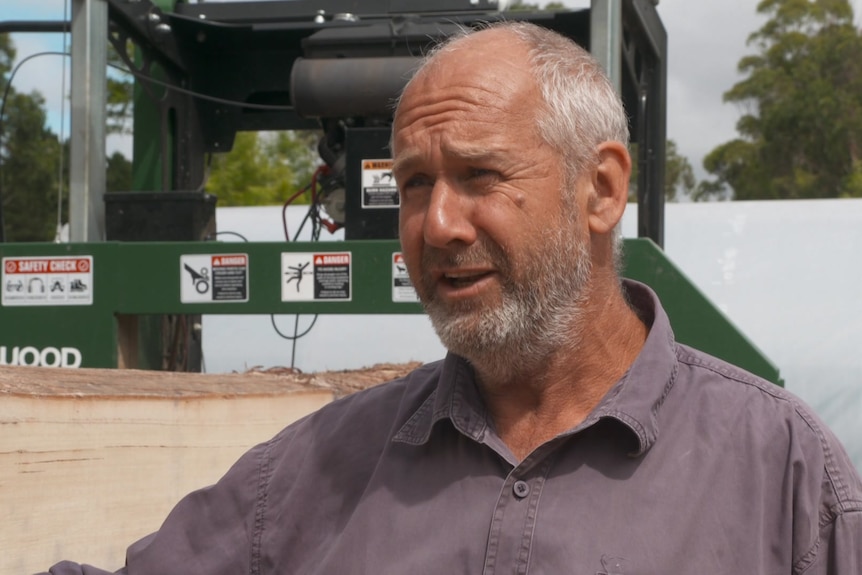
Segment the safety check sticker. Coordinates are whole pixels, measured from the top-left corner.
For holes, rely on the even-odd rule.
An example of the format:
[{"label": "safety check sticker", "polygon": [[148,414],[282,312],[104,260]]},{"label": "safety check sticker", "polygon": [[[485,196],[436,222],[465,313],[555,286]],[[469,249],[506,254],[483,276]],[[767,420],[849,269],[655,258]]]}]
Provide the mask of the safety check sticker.
[{"label": "safety check sticker", "polygon": [[405,302],[415,303],[419,301],[417,294],[409,277],[402,253],[395,251],[392,255],[392,301],[396,303]]},{"label": "safety check sticker", "polygon": [[180,299],[182,303],[241,302],[247,302],[249,298],[249,261],[248,254],[205,254],[180,256]]},{"label": "safety check sticker", "polygon": [[337,252],[303,253],[290,252],[281,254],[282,302],[316,301],[350,301],[352,292],[351,279],[352,257],[350,252]]},{"label": "safety check sticker", "polygon": [[82,256],[38,257],[3,257],[2,262],[2,306],[81,305],[93,305],[93,256]]}]

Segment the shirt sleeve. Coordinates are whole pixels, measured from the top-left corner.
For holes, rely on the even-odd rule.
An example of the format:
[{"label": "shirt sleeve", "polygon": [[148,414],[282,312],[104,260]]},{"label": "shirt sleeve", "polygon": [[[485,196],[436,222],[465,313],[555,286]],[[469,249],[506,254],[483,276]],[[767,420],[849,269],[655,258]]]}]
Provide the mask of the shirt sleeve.
[{"label": "shirt sleeve", "polygon": [[[158,531],[128,547],[126,565],[114,575],[231,575],[254,572],[252,568],[259,560],[260,533],[269,478],[271,441],[255,447],[244,455],[217,484],[194,492],[183,498],[174,508]],[[65,561],[53,566],[46,575],[108,575],[112,572],[85,565]]]}]

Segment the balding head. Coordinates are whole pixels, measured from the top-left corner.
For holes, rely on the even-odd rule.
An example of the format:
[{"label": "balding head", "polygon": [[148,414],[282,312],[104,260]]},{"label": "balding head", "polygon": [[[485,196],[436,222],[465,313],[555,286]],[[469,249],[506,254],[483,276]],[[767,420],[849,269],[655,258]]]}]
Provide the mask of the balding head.
[{"label": "balding head", "polygon": [[[539,95],[534,109],[528,110],[541,138],[561,154],[569,171],[566,178],[570,181],[596,161],[595,150],[601,142],[614,141],[627,145],[629,137],[627,117],[620,99],[600,65],[588,52],[569,39],[547,29],[526,22],[500,22],[476,31],[468,29],[452,36],[429,52],[416,74],[405,88],[405,93],[416,83],[428,75],[447,75],[459,67],[468,54],[484,58],[489,69],[498,69],[492,63],[500,64],[509,63],[530,75]],[[489,85],[510,82],[513,78],[504,76],[495,78]]]}]

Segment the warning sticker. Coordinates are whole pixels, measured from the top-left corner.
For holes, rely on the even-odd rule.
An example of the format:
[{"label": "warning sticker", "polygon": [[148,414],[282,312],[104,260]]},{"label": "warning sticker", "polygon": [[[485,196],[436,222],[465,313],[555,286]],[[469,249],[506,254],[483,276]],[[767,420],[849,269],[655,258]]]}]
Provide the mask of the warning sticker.
[{"label": "warning sticker", "polygon": [[399,206],[399,197],[392,170],[393,163],[391,159],[379,159],[377,160],[363,160],[361,180],[362,184],[362,208],[395,208]]},{"label": "warning sticker", "polygon": [[400,302],[419,302],[418,296],[409,277],[402,253],[400,252],[394,252],[392,256],[392,301],[397,303]]},{"label": "warning sticker", "polygon": [[282,301],[351,301],[351,252],[294,253],[281,253],[282,289]]},{"label": "warning sticker", "polygon": [[93,301],[93,256],[63,256],[61,257],[5,257],[2,261],[2,276],[0,280],[2,284],[2,305],[7,306],[72,305],[91,305]]},{"label": "warning sticker", "polygon": [[181,255],[180,260],[180,298],[182,303],[237,302],[245,302],[249,301],[248,262],[248,254],[206,254],[204,255]]}]

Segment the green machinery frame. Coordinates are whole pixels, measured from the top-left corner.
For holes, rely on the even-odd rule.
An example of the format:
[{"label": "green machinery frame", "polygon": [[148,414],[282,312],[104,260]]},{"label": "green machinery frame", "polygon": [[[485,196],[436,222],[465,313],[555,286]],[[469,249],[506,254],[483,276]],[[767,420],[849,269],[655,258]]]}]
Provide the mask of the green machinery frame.
[{"label": "green machinery frame", "polygon": [[[0,363],[10,363],[13,351],[75,348],[80,355],[82,367],[116,368],[137,366],[137,317],[164,314],[411,314],[424,313],[419,303],[393,301],[393,254],[400,252],[399,242],[390,240],[341,242],[249,243],[193,242],[161,243],[112,242],[73,244],[0,244],[0,258],[92,256],[92,303],[87,305],[48,305],[0,306]],[[783,384],[777,368],[718,310],[651,240],[645,239],[625,240],[626,261],[625,276],[649,284],[659,295],[669,315],[678,340],[732,362],[776,384]],[[349,301],[282,301],[281,254],[295,252],[304,253],[351,252],[351,292]],[[247,254],[247,301],[187,303],[181,302],[181,282],[191,280],[184,276],[180,263],[182,257],[210,254]],[[34,350],[25,359],[24,363],[35,362]]]},{"label": "green machinery frame", "polygon": [[[425,44],[449,27],[493,19],[490,0],[440,0],[432,5],[418,0],[369,0],[361,4],[367,12],[354,21],[335,17],[355,4],[346,0],[185,4],[176,0],[108,0],[111,40],[121,55],[129,42],[135,45],[141,66],[133,66],[186,91],[156,90],[146,82],[137,84],[133,190],[164,193],[166,199],[179,190],[200,190],[205,154],[230,149],[236,131],[270,129],[317,129],[321,124],[292,108],[291,63],[300,58],[335,58],[350,54],[383,57],[421,53]],[[421,314],[418,303],[393,301],[393,254],[401,249],[396,240],[363,240],[325,243],[103,242],[67,244],[0,244],[1,258],[57,258],[87,256],[91,298],[81,305],[0,305],[0,363],[77,364],[84,367],[157,367],[153,358],[165,356],[164,317],[190,321],[202,314]],[[666,62],[667,40],[653,2],[646,0],[592,0],[592,9],[552,13],[511,13],[508,17],[530,20],[558,31],[584,45],[615,46],[605,57],[610,67],[620,65],[621,94],[632,117],[632,132],[639,145],[638,234],[642,239],[626,241],[626,276],[647,283],[660,295],[678,339],[736,364],[780,385],[779,371],[662,253]],[[282,301],[282,253],[318,253],[328,251],[351,252],[351,293],[348,301]],[[247,299],[193,304],[181,296],[181,282],[190,280],[181,269],[180,259],[198,254],[247,254]],[[4,302],[21,286],[20,277],[3,270]],[[281,105],[265,110],[223,105],[227,100]],[[190,97],[187,90],[219,97],[222,103]],[[69,25],[62,21],[54,27],[58,32]]]}]

